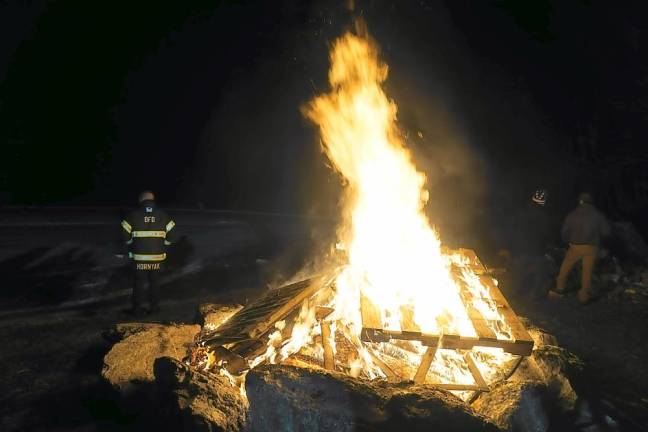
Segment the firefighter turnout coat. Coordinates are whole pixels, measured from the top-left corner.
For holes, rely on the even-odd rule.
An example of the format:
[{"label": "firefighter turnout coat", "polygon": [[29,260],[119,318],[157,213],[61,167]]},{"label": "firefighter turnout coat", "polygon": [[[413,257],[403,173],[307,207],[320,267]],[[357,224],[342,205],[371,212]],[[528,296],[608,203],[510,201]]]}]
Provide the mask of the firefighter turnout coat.
[{"label": "firefighter turnout coat", "polygon": [[175,239],[175,222],[163,210],[156,208],[154,201],[143,201],[138,209],[130,213],[121,223],[124,240],[130,249],[129,255],[133,260],[137,270],[160,270],[160,264],[166,259],[166,246],[170,245]]}]

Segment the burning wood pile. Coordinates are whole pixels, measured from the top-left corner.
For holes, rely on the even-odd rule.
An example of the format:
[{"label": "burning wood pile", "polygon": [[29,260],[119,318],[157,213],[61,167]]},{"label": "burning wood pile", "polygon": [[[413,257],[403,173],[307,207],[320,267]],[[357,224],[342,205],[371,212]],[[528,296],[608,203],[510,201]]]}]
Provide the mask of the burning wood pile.
[{"label": "burning wood pile", "polygon": [[449,390],[485,390],[500,366],[512,360],[514,355],[529,355],[534,343],[472,250],[449,251],[442,248],[437,232],[433,229],[422,209],[429,197],[424,187],[425,175],[416,169],[396,124],[396,106],[381,89],[389,68],[379,60],[377,47],[360,24],[357,34],[348,33],[336,41],[331,50],[330,93],[318,96],[304,108],[304,114],[319,126],[324,151],[346,185],[343,206],[344,222],[340,228],[337,249],[346,255],[342,265],[320,277],[296,283],[271,291],[263,298],[239,312],[223,328],[201,334],[201,345],[191,355],[191,363],[197,367],[235,376],[262,363],[283,363],[320,366],[364,378],[386,377],[392,380],[413,379],[416,383],[431,382]]},{"label": "burning wood pile", "polygon": [[[362,294],[359,303],[360,331],[332,308],[337,294],[337,279],[344,269],[338,269],[334,276],[311,278],[268,291],[266,295],[242,309],[220,327],[211,330],[203,329],[188,359],[190,365],[200,370],[226,375],[238,383],[249,369],[264,363],[280,363],[304,367],[318,367],[344,373],[355,378],[373,379],[379,377],[394,381],[412,380],[418,384],[429,383],[446,390],[461,391],[468,397],[468,391],[487,391],[489,384],[501,377],[518,356],[531,354],[533,341],[498,289],[496,283],[472,251],[466,249],[452,252],[455,262],[451,270],[457,281],[461,281],[461,273],[470,272],[478,276],[480,295],[489,297],[477,299],[464,282],[460,294],[474,331],[465,335],[444,333],[436,334],[423,332],[413,317],[413,309],[401,306],[399,318],[396,326],[390,324],[386,316],[372,300]],[[499,314],[485,318],[473,304],[485,298]]]}]

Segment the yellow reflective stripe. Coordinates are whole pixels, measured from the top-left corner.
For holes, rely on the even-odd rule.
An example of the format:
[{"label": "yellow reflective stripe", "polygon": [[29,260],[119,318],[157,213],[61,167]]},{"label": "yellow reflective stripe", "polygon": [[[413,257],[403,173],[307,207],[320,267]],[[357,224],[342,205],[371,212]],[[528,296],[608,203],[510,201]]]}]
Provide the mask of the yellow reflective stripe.
[{"label": "yellow reflective stripe", "polygon": [[166,231],[169,232],[175,226],[175,222],[172,220],[168,222],[166,226]]},{"label": "yellow reflective stripe", "polygon": [[121,223],[121,225],[127,233],[131,234],[132,229],[131,225],[125,220],[124,219]]},{"label": "yellow reflective stripe", "polygon": [[166,253],[162,253],[164,254],[133,254],[132,258],[136,261],[161,261],[165,259],[166,257]]},{"label": "yellow reflective stripe", "polygon": [[146,230],[142,230],[138,231],[133,231],[132,234],[133,237],[146,238],[165,238],[166,236],[166,232],[164,231]]}]

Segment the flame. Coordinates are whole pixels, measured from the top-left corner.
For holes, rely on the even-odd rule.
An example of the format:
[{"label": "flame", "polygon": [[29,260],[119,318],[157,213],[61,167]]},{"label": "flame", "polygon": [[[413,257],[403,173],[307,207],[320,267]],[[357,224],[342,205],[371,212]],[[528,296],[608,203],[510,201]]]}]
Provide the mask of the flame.
[{"label": "flame", "polygon": [[[388,66],[379,59],[379,49],[361,25],[356,35],[350,31],[334,42],[330,53],[331,67],[329,72],[330,92],[316,97],[303,110],[305,115],[319,127],[324,152],[345,183],[344,221],[338,232],[336,249],[345,251],[349,262],[336,272],[334,295],[326,304],[334,311],[326,317],[331,329],[326,342],[316,317],[315,306],[305,300],[288,336],[285,321],[279,321],[269,336],[265,352],[249,362],[250,369],[264,362],[275,363],[283,361],[311,345],[309,356],[322,361],[324,351],[319,344],[313,349],[315,338],[328,343],[336,353],[336,332],[348,342],[351,351],[342,369],[352,376],[369,378],[384,377],[390,362],[398,362],[415,371],[426,348],[420,342],[366,343],[361,341],[362,319],[360,308],[362,295],[371,300],[380,310],[383,328],[400,331],[403,310],[412,311],[415,324],[426,334],[476,337],[477,333],[470,319],[466,303],[481,314],[498,339],[511,339],[510,331],[489,292],[472,269],[468,258],[460,253],[444,253],[438,234],[425,215],[424,207],[430,196],[425,189],[426,175],[417,170],[397,125],[397,105],[384,94],[383,86],[388,74]],[[438,381],[471,385],[473,377],[461,353],[441,347],[436,352],[429,373]],[[471,355],[485,379],[493,380],[500,365],[513,357],[496,348],[473,348]],[[207,358],[204,362],[208,369],[215,359]]]},{"label": "flame", "polygon": [[429,195],[424,188],[426,176],[415,168],[410,152],[406,149],[396,123],[397,105],[386,96],[381,86],[387,77],[388,67],[379,60],[377,47],[368,37],[348,33],[336,41],[331,51],[331,65],[329,79],[332,91],[313,100],[306,110],[306,115],[319,126],[325,152],[335,168],[345,180],[348,193],[346,203],[348,222],[341,231],[341,242],[348,252],[349,264],[336,281],[339,293],[333,308],[346,317],[352,316],[354,327],[360,327],[359,314],[346,311],[350,308],[358,309],[360,293],[366,296],[382,309],[385,328],[399,329],[400,306],[413,306],[415,321],[426,334],[452,333],[471,336],[475,333],[461,299],[458,287],[450,272],[451,260],[442,254],[439,237],[422,211]]},{"label": "flame", "polygon": [[[336,279],[336,294],[331,306],[335,309],[333,318],[343,320],[357,336],[362,326],[359,308],[361,295],[365,296],[380,308],[385,329],[399,330],[403,307],[413,309],[414,320],[423,333],[477,336],[461,296],[460,284],[464,284],[472,296],[472,306],[488,320],[503,322],[494,302],[478,277],[460,256],[443,254],[439,237],[423,212],[429,195],[425,189],[426,175],[416,169],[397,125],[397,105],[385,93],[382,87],[388,75],[388,66],[380,60],[378,48],[361,25],[358,34],[347,33],[334,42],[330,53],[331,67],[329,73],[330,93],[320,95],[310,102],[304,110],[305,115],[319,127],[324,152],[345,183],[346,194],[343,207],[345,221],[339,232],[338,247],[348,252],[348,264]],[[464,382],[458,367],[453,367],[452,353],[438,353],[435,369],[450,368],[443,376],[453,376],[453,382]],[[510,339],[506,326],[491,324],[498,338]],[[452,264],[461,268],[459,281],[452,273]],[[501,351],[495,356],[506,357]]]}]

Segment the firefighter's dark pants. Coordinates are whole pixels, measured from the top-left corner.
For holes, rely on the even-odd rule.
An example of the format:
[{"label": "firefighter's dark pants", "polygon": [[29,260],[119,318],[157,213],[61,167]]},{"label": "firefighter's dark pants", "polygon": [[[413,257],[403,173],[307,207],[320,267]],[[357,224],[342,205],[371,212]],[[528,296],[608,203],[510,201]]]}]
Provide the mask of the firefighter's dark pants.
[{"label": "firefighter's dark pants", "polygon": [[154,311],[159,308],[159,270],[135,270],[135,284],[132,297],[133,303],[133,310],[137,313],[142,312],[146,294],[146,289],[148,284],[148,298],[150,306],[150,310]]}]

